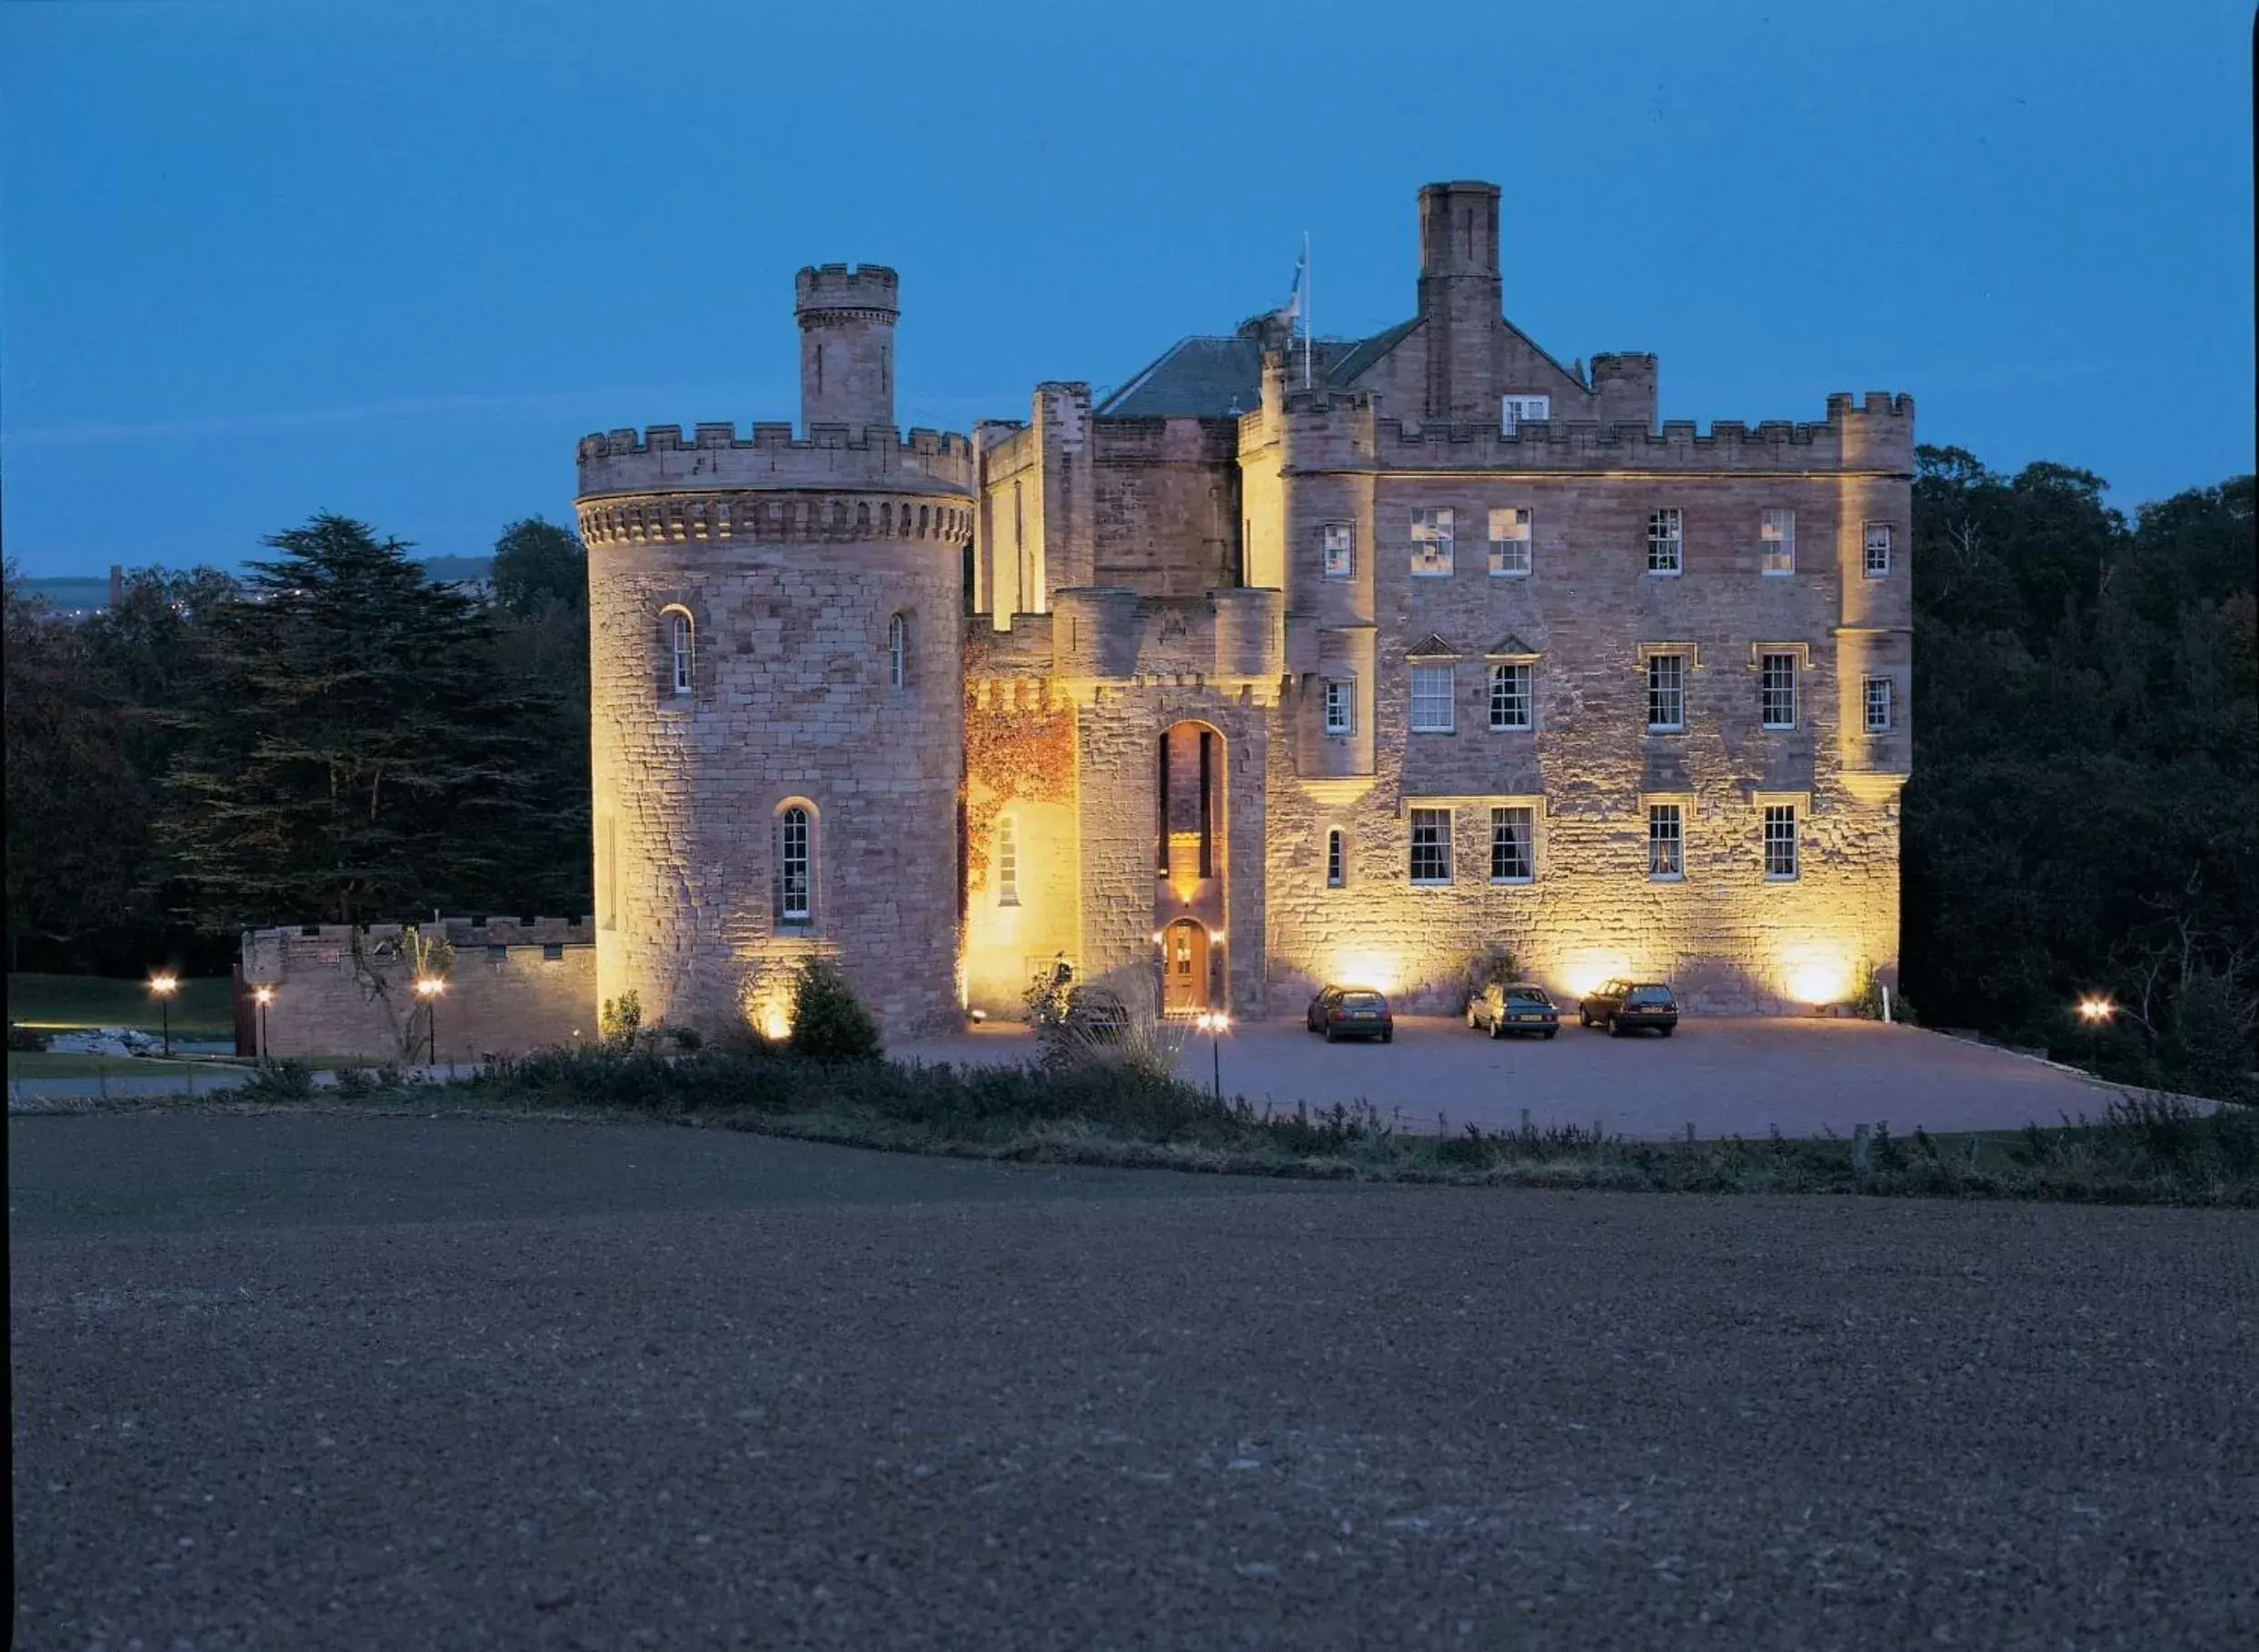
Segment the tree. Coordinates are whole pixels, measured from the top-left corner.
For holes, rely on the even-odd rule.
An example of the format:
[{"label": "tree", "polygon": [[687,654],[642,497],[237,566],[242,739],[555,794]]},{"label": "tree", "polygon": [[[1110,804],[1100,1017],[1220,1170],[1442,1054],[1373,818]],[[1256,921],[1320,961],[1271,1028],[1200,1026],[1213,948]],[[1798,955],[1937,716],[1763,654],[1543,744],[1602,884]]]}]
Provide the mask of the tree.
[{"label": "tree", "polygon": [[195,891],[194,911],[208,927],[236,927],[310,919],[352,923],[401,911],[446,907],[509,911],[528,885],[525,847],[542,832],[527,779],[538,761],[538,721],[519,688],[503,678],[488,617],[466,599],[429,581],[401,543],[343,516],[322,515],[266,541],[282,557],[254,564],[245,592],[215,612],[209,670],[198,706],[179,720],[184,740],[170,777],[164,838]]},{"label": "tree", "polygon": [[15,969],[25,939],[76,943],[132,919],[135,909],[135,870],[145,859],[152,799],[126,756],[124,721],[114,686],[104,679],[81,632],[27,593],[12,562],[5,569],[5,893],[9,968]]},{"label": "tree", "polygon": [[508,524],[497,541],[493,563],[493,583],[496,605],[514,615],[524,616],[550,604],[585,613],[588,602],[585,549],[575,532],[535,516]]}]

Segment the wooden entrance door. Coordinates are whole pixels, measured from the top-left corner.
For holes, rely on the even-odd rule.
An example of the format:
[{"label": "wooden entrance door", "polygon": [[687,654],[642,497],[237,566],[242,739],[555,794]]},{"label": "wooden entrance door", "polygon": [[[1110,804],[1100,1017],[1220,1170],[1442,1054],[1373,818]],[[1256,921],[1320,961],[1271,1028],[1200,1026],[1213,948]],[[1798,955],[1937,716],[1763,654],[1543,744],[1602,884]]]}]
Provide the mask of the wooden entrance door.
[{"label": "wooden entrance door", "polygon": [[1198,922],[1189,919],[1174,921],[1163,931],[1163,1009],[1165,1013],[1195,1013],[1209,1009],[1209,944],[1207,930]]}]

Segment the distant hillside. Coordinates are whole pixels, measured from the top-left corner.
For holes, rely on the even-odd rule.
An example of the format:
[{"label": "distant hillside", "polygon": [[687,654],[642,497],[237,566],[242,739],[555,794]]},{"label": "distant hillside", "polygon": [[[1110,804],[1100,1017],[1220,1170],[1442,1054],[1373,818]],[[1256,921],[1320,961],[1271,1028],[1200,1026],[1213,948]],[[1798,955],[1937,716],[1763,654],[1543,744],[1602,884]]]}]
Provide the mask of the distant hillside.
[{"label": "distant hillside", "polygon": [[[22,582],[30,593],[44,600],[58,613],[98,612],[107,607],[110,585],[106,576],[58,576],[26,580]],[[487,581],[492,577],[493,557],[439,555],[422,560],[428,577],[441,583],[453,583]]]}]

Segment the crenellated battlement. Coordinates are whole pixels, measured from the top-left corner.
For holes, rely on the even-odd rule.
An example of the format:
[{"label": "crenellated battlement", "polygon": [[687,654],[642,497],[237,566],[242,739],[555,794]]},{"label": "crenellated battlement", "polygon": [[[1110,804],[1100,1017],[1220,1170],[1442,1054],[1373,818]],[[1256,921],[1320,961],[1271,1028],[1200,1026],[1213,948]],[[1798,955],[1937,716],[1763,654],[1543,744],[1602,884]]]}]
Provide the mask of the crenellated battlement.
[{"label": "crenellated battlement", "polygon": [[[1848,393],[1830,394],[1825,422],[1716,420],[1705,431],[1694,421],[1664,421],[1659,427],[1572,420],[1525,421],[1509,432],[1495,424],[1379,418],[1370,393],[1337,390],[1288,392],[1279,406],[1292,423],[1342,418],[1335,442],[1297,441],[1289,463],[1302,468],[1369,464],[1385,469],[1655,469],[1692,471],[1836,470],[1911,470],[1914,403],[1906,394],[1870,391],[1856,404]],[[1272,439],[1272,414],[1268,410],[1242,416],[1242,449],[1259,448]]]},{"label": "crenellated battlement", "polygon": [[800,438],[790,422],[758,422],[742,437],[730,422],[700,423],[687,442],[680,426],[663,425],[592,433],[581,439],[576,453],[580,497],[702,488],[850,488],[861,485],[894,492],[970,494],[974,477],[974,447],[965,436],[919,427],[903,435],[891,427],[873,427],[858,434],[843,425],[814,424]]},{"label": "crenellated battlement", "polygon": [[811,313],[857,311],[880,313],[891,317],[899,314],[899,274],[891,267],[877,264],[861,264],[851,268],[843,262],[802,267],[795,275],[795,308],[805,326]]}]

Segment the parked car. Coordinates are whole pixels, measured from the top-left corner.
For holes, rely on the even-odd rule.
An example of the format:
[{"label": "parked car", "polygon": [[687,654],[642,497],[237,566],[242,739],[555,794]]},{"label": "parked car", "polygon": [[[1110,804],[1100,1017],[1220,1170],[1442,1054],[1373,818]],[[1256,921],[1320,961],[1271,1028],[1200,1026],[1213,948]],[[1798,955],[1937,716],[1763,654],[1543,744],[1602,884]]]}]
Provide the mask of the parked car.
[{"label": "parked car", "polygon": [[1544,988],[1533,983],[1493,983],[1481,990],[1468,1003],[1466,1020],[1470,1029],[1486,1030],[1491,1038],[1536,1035],[1550,1040],[1558,1034],[1558,1012]]},{"label": "parked car", "polygon": [[1393,1042],[1393,1016],[1386,997],[1379,992],[1367,988],[1327,986],[1312,1000],[1305,1020],[1309,1031],[1322,1033],[1329,1043],[1348,1037],[1377,1038],[1383,1043]]},{"label": "parked car", "polygon": [[1618,979],[1609,980],[1579,1001],[1579,1018],[1582,1027],[1605,1026],[1612,1037],[1647,1027],[1657,1030],[1665,1037],[1670,1036],[1678,1018],[1677,1006],[1669,986],[1659,982],[1642,982]]}]

